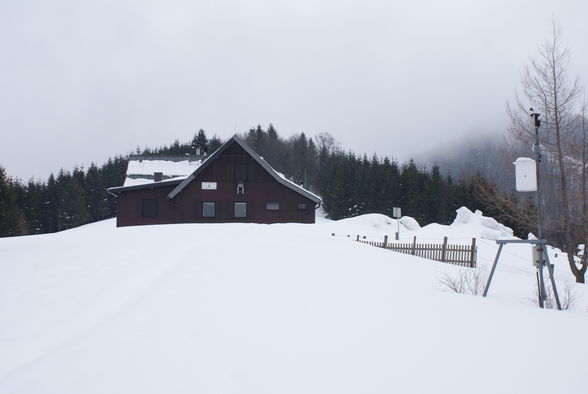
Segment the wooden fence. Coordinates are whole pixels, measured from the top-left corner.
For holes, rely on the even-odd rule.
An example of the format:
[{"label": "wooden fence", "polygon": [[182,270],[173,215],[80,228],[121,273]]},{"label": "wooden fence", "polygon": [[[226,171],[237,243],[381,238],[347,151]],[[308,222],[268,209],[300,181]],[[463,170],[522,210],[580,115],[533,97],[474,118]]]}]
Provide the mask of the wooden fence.
[{"label": "wooden fence", "polygon": [[391,250],[402,253],[409,254],[429,259],[472,268],[476,267],[477,251],[476,242],[476,238],[472,238],[471,245],[448,244],[448,240],[445,236],[442,244],[430,243],[417,243],[417,239],[415,235],[412,243],[404,243],[388,242],[388,238],[386,235],[383,242],[374,241],[370,241],[363,239],[358,235],[356,240],[359,242]]}]

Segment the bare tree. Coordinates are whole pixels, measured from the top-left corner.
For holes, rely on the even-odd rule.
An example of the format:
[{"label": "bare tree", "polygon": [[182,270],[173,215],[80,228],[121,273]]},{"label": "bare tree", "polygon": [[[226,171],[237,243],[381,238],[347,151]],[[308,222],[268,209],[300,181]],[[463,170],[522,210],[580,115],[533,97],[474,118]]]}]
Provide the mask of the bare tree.
[{"label": "bare tree", "polygon": [[482,205],[482,209],[484,213],[493,217],[502,223],[508,226],[516,227],[519,232],[517,235],[522,237],[531,232],[535,232],[537,222],[536,207],[529,197],[520,199],[514,193],[508,194],[499,191],[495,184],[476,174],[473,178],[473,195]]},{"label": "bare tree", "polygon": [[588,265],[585,248],[588,243],[588,204],[587,187],[586,183],[587,179],[587,168],[588,163],[587,150],[587,145],[588,139],[586,133],[586,103],[585,94],[584,94],[581,113],[581,119],[582,153],[581,186],[582,194],[581,192],[582,200],[582,236],[584,248],[581,259],[582,259],[582,263],[579,269],[585,272]]},{"label": "bare tree", "polygon": [[540,47],[537,57],[531,60],[522,80],[522,88],[524,100],[517,96],[515,106],[508,105],[508,110],[511,120],[511,134],[514,140],[530,146],[534,138],[534,131],[527,111],[530,106],[542,110],[545,119],[542,131],[541,145],[543,150],[543,161],[542,169],[546,169],[545,177],[540,180],[544,186],[543,190],[547,191],[544,201],[537,202],[546,207],[549,214],[545,224],[551,233],[561,237],[561,243],[568,256],[569,266],[578,283],[583,283],[587,266],[585,258],[578,263],[574,257],[577,241],[583,238],[583,223],[586,223],[586,212],[583,208],[586,192],[582,177],[584,159],[576,147],[583,145],[578,139],[579,101],[581,90],[578,80],[569,77],[570,53],[563,43],[561,28],[553,21],[551,38]]}]

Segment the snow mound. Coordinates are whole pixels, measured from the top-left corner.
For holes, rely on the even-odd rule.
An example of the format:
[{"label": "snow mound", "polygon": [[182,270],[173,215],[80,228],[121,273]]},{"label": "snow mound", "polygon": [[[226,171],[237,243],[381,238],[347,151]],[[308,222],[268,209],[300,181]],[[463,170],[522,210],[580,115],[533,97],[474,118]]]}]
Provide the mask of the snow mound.
[{"label": "snow mound", "polygon": [[451,226],[467,225],[473,230],[477,228],[481,238],[493,240],[509,238],[513,238],[513,231],[512,229],[501,224],[493,218],[489,217],[485,217],[481,211],[477,210],[474,213],[466,207],[462,207],[456,210],[457,214],[455,219]]},{"label": "snow mound", "polygon": [[453,224],[468,224],[473,216],[474,214],[469,209],[465,207],[462,207],[456,210],[457,215],[455,219],[454,220]]},{"label": "snow mound", "polygon": [[[359,216],[343,219],[336,221],[338,224],[360,226],[364,228],[379,229],[386,229],[390,228],[390,231],[397,232],[397,220],[383,214],[365,214]],[[400,219],[400,223],[404,228],[405,230],[412,231],[416,231],[420,229],[419,223],[412,217],[405,216]]]},{"label": "snow mound", "polygon": [[350,218],[342,219],[336,222],[343,224],[349,224],[360,225],[379,229],[394,225],[396,224],[396,220],[382,214],[366,214]]},{"label": "snow mound", "polygon": [[411,217],[407,216],[403,216],[400,220],[400,222],[407,230],[412,231],[416,231],[420,229],[421,227],[417,221],[417,220]]}]

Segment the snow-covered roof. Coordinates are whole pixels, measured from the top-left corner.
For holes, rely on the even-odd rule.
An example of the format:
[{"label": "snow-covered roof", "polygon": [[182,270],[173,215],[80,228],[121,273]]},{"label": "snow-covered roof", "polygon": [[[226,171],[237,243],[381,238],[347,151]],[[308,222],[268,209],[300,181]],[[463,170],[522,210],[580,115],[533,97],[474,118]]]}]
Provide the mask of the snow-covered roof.
[{"label": "snow-covered roof", "polygon": [[154,182],[154,175],[157,171],[162,173],[162,180],[168,180],[184,178],[190,174],[201,165],[202,160],[194,156],[166,156],[160,157],[138,156],[130,156],[125,181],[123,186],[134,186]]}]

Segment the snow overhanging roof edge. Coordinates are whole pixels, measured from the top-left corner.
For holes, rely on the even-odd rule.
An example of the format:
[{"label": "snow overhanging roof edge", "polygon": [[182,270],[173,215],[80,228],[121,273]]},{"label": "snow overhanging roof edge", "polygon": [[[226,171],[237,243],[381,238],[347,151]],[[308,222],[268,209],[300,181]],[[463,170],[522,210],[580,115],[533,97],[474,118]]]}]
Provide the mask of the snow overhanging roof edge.
[{"label": "snow overhanging roof edge", "polygon": [[184,178],[176,179],[172,179],[155,182],[148,182],[141,184],[137,185],[125,186],[112,187],[107,189],[107,191],[115,194],[119,194],[123,192],[135,190],[150,189],[168,186],[172,186],[176,185],[180,183],[184,180]]}]

